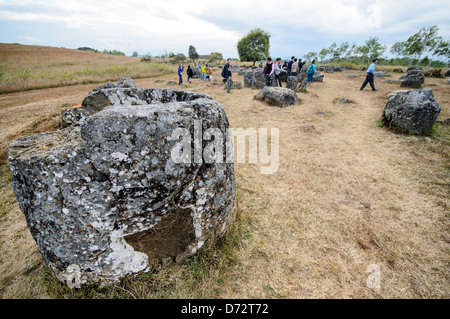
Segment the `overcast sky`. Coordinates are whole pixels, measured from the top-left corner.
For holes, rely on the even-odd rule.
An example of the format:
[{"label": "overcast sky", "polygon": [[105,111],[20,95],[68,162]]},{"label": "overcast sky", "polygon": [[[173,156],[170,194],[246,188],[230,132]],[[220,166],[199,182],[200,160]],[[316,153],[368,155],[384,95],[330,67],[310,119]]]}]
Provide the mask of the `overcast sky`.
[{"label": "overcast sky", "polygon": [[446,39],[450,39],[450,0],[378,0],[373,1],[359,0],[269,1],[204,1],[170,0],[160,1],[138,0],[134,1],[118,0],[63,0],[56,1],[34,0],[22,0],[14,1],[0,0],[0,43],[16,43],[71,48],[86,46],[101,50],[120,50],[131,56],[133,51],[144,54],[158,55],[165,52],[183,53],[187,56],[189,45],[193,45],[199,54],[207,54],[214,51],[223,53],[224,57],[238,57],[236,42],[251,29],[259,27],[271,34],[270,56],[286,58],[292,55],[300,57],[311,51],[317,52],[335,42],[339,44],[345,41],[361,45],[370,37],[378,37],[381,43],[389,46],[398,41],[403,41],[423,27],[437,25],[440,29],[439,34]]}]

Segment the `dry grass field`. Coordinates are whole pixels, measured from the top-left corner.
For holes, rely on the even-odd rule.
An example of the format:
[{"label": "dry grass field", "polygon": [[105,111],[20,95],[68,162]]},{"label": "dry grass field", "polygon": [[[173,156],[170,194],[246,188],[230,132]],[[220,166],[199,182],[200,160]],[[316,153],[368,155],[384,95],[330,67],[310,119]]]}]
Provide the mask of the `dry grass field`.
[{"label": "dry grass field", "polygon": [[[53,279],[41,258],[11,189],[6,153],[6,145],[13,137],[58,128],[61,108],[79,104],[98,83],[37,90],[0,95],[1,157],[0,202],[0,297],[8,298],[450,298],[450,236],[449,157],[450,135],[448,126],[436,125],[428,136],[414,136],[397,134],[379,125],[381,115],[387,101],[385,95],[400,88],[398,84],[388,84],[382,79],[374,79],[379,92],[358,91],[365,75],[359,71],[347,71],[341,73],[325,74],[324,83],[314,82],[305,93],[298,93],[302,104],[283,108],[273,107],[252,98],[258,91],[246,88],[227,94],[223,87],[196,79],[186,89],[206,93],[223,105],[233,128],[278,128],[280,132],[280,163],[278,172],[272,175],[260,175],[260,164],[236,164],[238,212],[235,226],[218,245],[178,265],[130,279],[110,288],[87,287],[80,290],[70,290]],[[426,78],[424,87],[431,87],[442,110],[438,120],[450,117],[450,87],[441,79]],[[135,81],[138,87],[169,87],[177,90],[178,85],[166,85],[168,80],[178,81],[174,68],[172,73],[155,78],[143,78]],[[367,287],[368,267],[374,264],[380,267],[381,280],[379,289]],[[338,98],[346,98],[352,103],[338,103]],[[234,76],[234,81],[242,81],[242,76]],[[213,73],[220,78],[220,70],[216,69]],[[398,74],[392,73],[391,79],[398,78]]]},{"label": "dry grass field", "polygon": [[148,63],[142,63],[140,58],[133,58],[78,50],[38,46],[32,46],[16,44],[6,44],[0,43],[0,94],[37,89],[104,82],[113,78],[118,78],[125,73],[135,78],[152,77],[158,75],[170,73],[170,68],[164,64]]}]

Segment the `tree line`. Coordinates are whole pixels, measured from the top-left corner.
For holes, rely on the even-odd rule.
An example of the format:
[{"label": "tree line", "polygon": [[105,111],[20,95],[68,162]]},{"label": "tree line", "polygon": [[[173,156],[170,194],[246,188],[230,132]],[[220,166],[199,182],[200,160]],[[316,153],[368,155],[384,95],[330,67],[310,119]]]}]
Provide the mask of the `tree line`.
[{"label": "tree line", "polygon": [[[424,27],[404,41],[397,42],[390,47],[390,52],[397,58],[388,58],[383,56],[387,49],[387,45],[381,44],[378,37],[371,37],[361,45],[354,43],[351,46],[347,41],[338,45],[335,41],[328,47],[323,48],[318,52],[309,52],[303,57],[307,60],[313,60],[336,63],[343,62],[348,62],[356,64],[365,64],[375,58],[380,59],[380,64],[403,65],[417,65],[437,67],[443,67],[449,64],[450,60],[449,41],[438,34],[439,28],[437,25],[429,27]],[[262,61],[269,55],[270,43],[270,34],[260,28],[255,28],[237,42],[237,48],[240,60],[251,62]]]}]

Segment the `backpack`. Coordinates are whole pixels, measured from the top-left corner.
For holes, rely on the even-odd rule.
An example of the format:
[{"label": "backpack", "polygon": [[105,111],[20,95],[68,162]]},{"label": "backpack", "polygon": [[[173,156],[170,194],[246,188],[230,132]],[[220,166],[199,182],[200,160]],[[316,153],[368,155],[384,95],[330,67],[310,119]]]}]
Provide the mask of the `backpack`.
[{"label": "backpack", "polygon": [[223,78],[226,78],[225,71],[227,68],[227,64],[226,64],[223,69],[221,75]]}]

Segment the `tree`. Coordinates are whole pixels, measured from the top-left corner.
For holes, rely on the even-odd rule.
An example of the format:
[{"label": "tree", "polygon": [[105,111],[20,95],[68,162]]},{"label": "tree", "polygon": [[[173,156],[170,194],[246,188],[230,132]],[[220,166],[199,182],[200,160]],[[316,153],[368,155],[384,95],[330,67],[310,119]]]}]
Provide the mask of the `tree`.
[{"label": "tree", "polygon": [[442,37],[438,35],[439,28],[435,25],[430,27],[425,27],[421,29],[415,34],[409,37],[405,44],[405,51],[407,55],[415,56],[419,61],[424,52],[431,52],[437,48],[443,41]]},{"label": "tree", "polygon": [[368,52],[369,60],[371,60],[375,58],[379,58],[386,50],[386,46],[379,43],[379,39],[376,37],[371,37],[366,41],[366,45],[368,49]]},{"label": "tree", "polygon": [[260,28],[256,28],[251,30],[248,34],[240,39],[237,44],[237,48],[239,56],[240,61],[252,61],[254,66],[256,61],[264,60],[269,54],[270,42],[270,36],[271,36],[268,32],[264,31]]},{"label": "tree", "polygon": [[216,52],[211,52],[210,57],[209,63],[210,61],[211,63],[218,60],[222,60],[223,58],[223,57],[222,53]]},{"label": "tree", "polygon": [[337,49],[337,45],[336,42],[333,42],[328,49],[329,54],[331,57],[331,59],[335,59],[334,58],[336,54]]},{"label": "tree", "polygon": [[185,61],[186,57],[183,53],[179,53],[177,54],[169,55],[170,57],[170,61],[176,63],[180,63]]},{"label": "tree", "polygon": [[326,48],[323,48],[319,53],[320,60],[323,62],[326,58],[328,56],[329,52]]},{"label": "tree", "polygon": [[199,58],[199,56],[197,52],[195,47],[192,45],[190,45],[189,48],[188,55],[190,59],[192,59],[195,64],[195,60]]},{"label": "tree", "polygon": [[450,62],[450,42],[448,41],[441,40],[436,47],[434,52],[433,53],[434,56],[440,56],[444,57],[447,61],[446,60],[447,66]]},{"label": "tree", "polygon": [[357,55],[361,60],[364,65],[369,58],[368,56],[369,54],[369,49],[367,45],[360,45],[362,46],[357,46],[355,52]]},{"label": "tree", "polygon": [[390,52],[396,56],[397,57],[404,56],[405,54],[405,43],[403,42],[397,42],[393,44],[390,50]]},{"label": "tree", "polygon": [[348,42],[345,42],[341,43],[341,44],[338,49],[339,54],[338,59],[340,59],[343,55],[344,57],[346,53],[349,48],[349,44]]},{"label": "tree", "polygon": [[356,43],[353,43],[351,47],[349,47],[349,49],[347,51],[346,56],[345,54],[346,58],[348,58],[353,57],[356,53],[357,46]]},{"label": "tree", "polygon": [[132,57],[138,57],[138,53],[139,52],[135,51],[132,53]]},{"label": "tree", "polygon": [[314,52],[308,52],[305,56],[305,60],[308,61],[310,61],[314,59],[315,57],[316,59],[317,54]]}]

